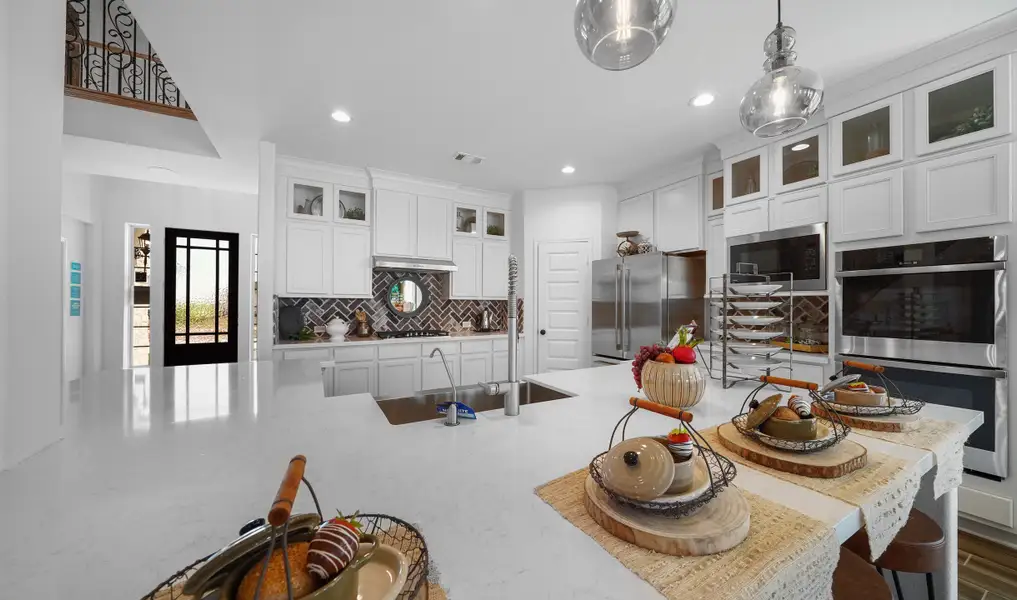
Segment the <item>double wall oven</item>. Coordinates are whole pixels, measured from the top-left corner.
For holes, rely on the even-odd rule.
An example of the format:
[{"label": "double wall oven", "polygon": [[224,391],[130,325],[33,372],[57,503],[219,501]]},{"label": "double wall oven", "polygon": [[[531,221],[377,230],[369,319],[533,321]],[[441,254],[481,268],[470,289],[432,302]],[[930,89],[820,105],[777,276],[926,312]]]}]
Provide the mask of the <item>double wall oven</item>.
[{"label": "double wall oven", "polygon": [[984,423],[968,440],[964,461],[967,469],[994,478],[1005,478],[1008,473],[1007,287],[1006,283],[1007,239],[1004,235],[840,252],[836,255],[836,303],[839,322],[835,339],[838,360],[863,358],[867,362],[886,367],[885,375],[898,385],[902,393],[930,403],[977,410],[984,414]]}]

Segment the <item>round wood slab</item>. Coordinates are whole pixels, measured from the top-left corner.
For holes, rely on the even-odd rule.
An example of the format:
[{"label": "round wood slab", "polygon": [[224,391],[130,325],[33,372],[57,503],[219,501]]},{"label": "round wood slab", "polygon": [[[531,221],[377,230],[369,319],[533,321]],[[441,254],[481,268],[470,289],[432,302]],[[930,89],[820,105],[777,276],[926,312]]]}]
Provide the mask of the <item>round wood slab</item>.
[{"label": "round wood slab", "polygon": [[[919,415],[898,415],[876,416],[848,415],[838,413],[841,421],[850,427],[854,428],[877,431],[898,432],[914,430],[918,428],[920,419]],[[812,408],[813,414],[821,417],[830,419],[828,412],[817,403],[813,403]]]},{"label": "round wood slab", "polygon": [[867,463],[867,451],[865,447],[846,438],[837,444],[822,451],[806,454],[801,454],[779,450],[765,445],[741,434],[733,424],[726,423],[718,427],[718,436],[725,447],[752,462],[781,471],[813,478],[837,478],[864,467]]},{"label": "round wood slab", "polygon": [[711,501],[691,515],[679,519],[657,515],[619,504],[613,500],[588,476],[585,483],[585,507],[592,518],[612,535],[640,547],[666,554],[677,556],[701,556],[726,551],[742,542],[749,533],[750,511],[748,503],[737,488],[729,486],[722,491]]}]

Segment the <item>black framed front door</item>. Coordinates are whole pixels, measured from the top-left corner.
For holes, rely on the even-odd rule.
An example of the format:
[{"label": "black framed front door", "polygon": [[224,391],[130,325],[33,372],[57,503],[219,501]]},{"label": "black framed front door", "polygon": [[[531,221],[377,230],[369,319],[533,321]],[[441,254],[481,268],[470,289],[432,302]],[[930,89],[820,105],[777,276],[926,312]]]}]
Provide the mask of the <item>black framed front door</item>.
[{"label": "black framed front door", "polygon": [[166,228],[165,309],[165,341],[164,364],[168,366],[238,362],[237,328],[238,322],[239,234],[231,233]]}]

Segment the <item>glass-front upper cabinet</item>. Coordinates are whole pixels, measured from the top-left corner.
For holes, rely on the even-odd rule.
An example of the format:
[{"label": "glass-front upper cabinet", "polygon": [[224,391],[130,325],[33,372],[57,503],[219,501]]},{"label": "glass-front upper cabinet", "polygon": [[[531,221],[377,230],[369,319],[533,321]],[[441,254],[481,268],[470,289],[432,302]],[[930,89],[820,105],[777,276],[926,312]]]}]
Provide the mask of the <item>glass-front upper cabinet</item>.
[{"label": "glass-front upper cabinet", "polygon": [[322,221],[331,221],[333,206],[333,184],[290,177],[288,181],[287,217],[309,220]]},{"label": "glass-front upper cabinet", "polygon": [[710,174],[706,177],[705,194],[707,205],[708,216],[723,215],[724,209],[724,175],[722,171]]},{"label": "glass-front upper cabinet", "polygon": [[763,147],[725,160],[723,178],[725,206],[738,203],[768,197],[768,147]]},{"label": "glass-front upper cabinet", "polygon": [[480,210],[476,207],[456,204],[454,217],[455,219],[453,233],[459,236],[479,236],[480,230],[478,223],[478,219],[480,216]]},{"label": "glass-front upper cabinet", "polygon": [[334,221],[345,224],[369,226],[370,222],[370,203],[371,191],[366,189],[334,185]]},{"label": "glass-front upper cabinet", "polygon": [[1010,56],[1008,55],[968,69],[919,87],[915,88],[915,132],[916,154],[923,155],[1004,135],[1011,133],[1010,104]]},{"label": "glass-front upper cabinet", "polygon": [[826,125],[787,138],[777,143],[774,148],[772,181],[775,193],[787,192],[825,182],[827,178],[826,157]]},{"label": "glass-front upper cabinet", "polygon": [[897,162],[903,159],[902,95],[898,94],[831,118],[829,123],[831,134],[831,172],[836,176]]},{"label": "glass-front upper cabinet", "polygon": [[485,224],[483,237],[491,239],[507,239],[508,235],[508,223],[509,219],[506,211],[494,209],[484,208]]}]

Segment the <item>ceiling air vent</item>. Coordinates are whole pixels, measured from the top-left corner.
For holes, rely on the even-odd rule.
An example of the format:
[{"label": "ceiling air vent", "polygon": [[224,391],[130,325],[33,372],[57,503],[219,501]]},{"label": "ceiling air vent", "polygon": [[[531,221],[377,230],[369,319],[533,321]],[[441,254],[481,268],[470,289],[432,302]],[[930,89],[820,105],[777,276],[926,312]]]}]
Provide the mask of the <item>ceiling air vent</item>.
[{"label": "ceiling air vent", "polygon": [[461,152],[454,155],[454,160],[462,162],[468,164],[472,165],[476,165],[482,163],[485,159],[482,157]]}]

